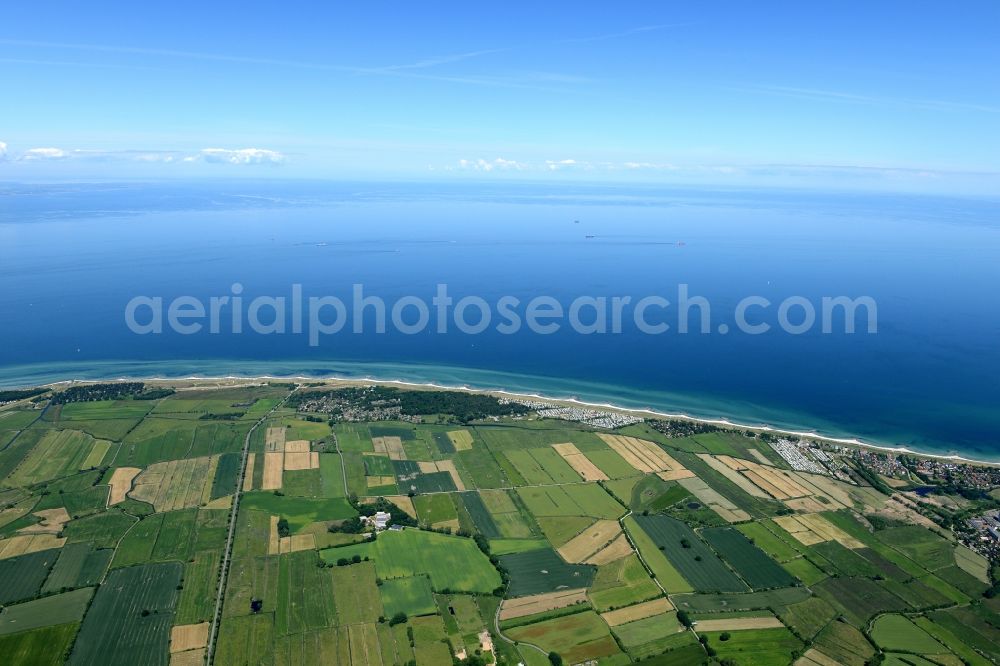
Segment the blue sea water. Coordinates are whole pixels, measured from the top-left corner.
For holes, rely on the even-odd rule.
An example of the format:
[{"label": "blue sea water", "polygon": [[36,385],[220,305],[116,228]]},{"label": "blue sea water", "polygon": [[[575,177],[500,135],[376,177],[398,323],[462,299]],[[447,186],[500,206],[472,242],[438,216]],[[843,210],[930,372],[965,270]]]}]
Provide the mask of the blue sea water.
[{"label": "blue sea water", "polygon": [[[0,185],[0,384],[15,385],[82,376],[268,374],[368,376],[529,391],[795,428],[929,451],[1000,460],[1000,200],[848,193],[522,184],[220,182]],[[337,295],[350,305],[353,284],[391,303],[406,295],[430,301],[438,284],[447,284],[451,296],[529,299],[546,294],[567,305],[576,297],[662,296],[676,303],[678,284],[711,303],[711,331],[647,335],[626,324],[620,334],[581,335],[565,326],[555,334],[460,333],[374,334],[370,310],[364,335],[351,333],[351,326],[311,348],[306,335],[235,334],[224,325],[219,333],[136,335],[125,324],[124,308],[132,297],[227,296],[238,281],[247,302],[257,296],[289,296],[293,283],[307,296]],[[878,304],[878,332],[831,332],[744,334],[733,327],[733,308],[745,296],[764,296],[775,305],[754,318],[775,325],[777,303],[794,295],[818,305],[822,296],[872,297]]]}]

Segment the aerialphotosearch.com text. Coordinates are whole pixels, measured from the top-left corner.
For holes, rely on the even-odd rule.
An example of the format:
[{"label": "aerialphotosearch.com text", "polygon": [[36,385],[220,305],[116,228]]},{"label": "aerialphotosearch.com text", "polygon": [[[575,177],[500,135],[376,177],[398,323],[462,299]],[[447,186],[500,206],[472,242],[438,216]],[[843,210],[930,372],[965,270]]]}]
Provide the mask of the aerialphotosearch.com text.
[{"label": "aerialphotosearch.com text", "polygon": [[293,284],[286,295],[245,296],[243,284],[233,283],[228,294],[208,297],[179,296],[168,299],[162,296],[138,295],[125,304],[125,323],[132,332],[141,335],[161,334],[168,330],[181,335],[212,334],[307,335],[309,346],[319,346],[324,337],[347,333],[360,335],[398,333],[411,336],[424,333],[477,335],[491,330],[507,336],[525,332],[548,336],[567,329],[582,335],[620,334],[629,330],[645,334],[728,334],[734,332],[755,335],[777,332],[794,335],[816,332],[827,334],[877,333],[877,304],[871,296],[838,296],[808,297],[791,295],[777,302],[756,294],[743,297],[720,318],[707,297],[692,294],[688,284],[680,283],[671,295],[580,295],[569,301],[541,294],[529,298],[507,295],[490,300],[474,295],[453,296],[447,284],[438,284],[431,298],[410,295],[388,298],[366,292],[364,284],[352,284],[349,297],[306,295],[301,284]]}]

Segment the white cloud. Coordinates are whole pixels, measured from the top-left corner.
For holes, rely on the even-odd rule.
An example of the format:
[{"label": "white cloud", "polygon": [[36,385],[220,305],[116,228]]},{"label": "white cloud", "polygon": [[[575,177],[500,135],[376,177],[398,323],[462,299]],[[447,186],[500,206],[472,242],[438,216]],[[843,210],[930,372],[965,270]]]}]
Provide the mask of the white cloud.
[{"label": "white cloud", "polygon": [[236,164],[242,165],[249,164],[282,164],[286,158],[281,153],[271,150],[252,148],[238,149],[234,150],[217,148],[207,148],[200,151],[200,156],[205,162]]},{"label": "white cloud", "polygon": [[19,158],[22,160],[28,161],[39,160],[47,160],[64,159],[70,156],[68,152],[58,148],[47,147],[45,148],[35,148],[24,151]]},{"label": "white cloud", "polygon": [[195,152],[170,150],[72,150],[53,147],[32,148],[19,153],[10,152],[6,143],[0,142],[0,161],[8,160],[25,162],[63,160],[67,159],[93,161],[118,161],[162,164],[199,162],[237,165],[280,164],[285,162],[286,158],[282,153],[271,150],[254,148],[234,149],[208,148]]},{"label": "white cloud", "polygon": [[498,157],[491,161],[486,160],[481,158],[476,160],[469,160],[463,159],[459,160],[458,164],[460,168],[486,172],[490,172],[496,170],[523,170],[526,166],[518,162]]},{"label": "white cloud", "polygon": [[573,159],[565,159],[561,160],[546,160],[546,165],[549,170],[553,171],[569,167],[573,167],[578,165],[577,161]]}]

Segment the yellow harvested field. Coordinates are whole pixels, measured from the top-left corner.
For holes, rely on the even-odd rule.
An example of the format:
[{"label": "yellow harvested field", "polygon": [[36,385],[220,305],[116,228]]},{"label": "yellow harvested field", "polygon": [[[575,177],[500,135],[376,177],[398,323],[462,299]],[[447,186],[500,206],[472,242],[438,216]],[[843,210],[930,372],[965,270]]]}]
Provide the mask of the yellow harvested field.
[{"label": "yellow harvested field", "polygon": [[833,540],[850,549],[860,549],[865,547],[865,545],[828,521],[822,516],[818,514],[805,514],[796,516],[800,522],[809,527],[812,531],[825,537],[825,540]]},{"label": "yellow harvested field", "polygon": [[132,489],[133,480],[142,470],[141,468],[129,467],[123,467],[115,469],[109,482],[110,486],[109,505],[113,505],[124,501],[128,492]]},{"label": "yellow harvested field", "polygon": [[[730,470],[740,472],[746,480],[737,482],[736,477],[713,464],[713,467],[725,475],[745,491],[759,497],[772,497],[782,501],[794,498],[824,496],[836,503],[825,508],[838,508],[852,505],[843,489],[839,488],[836,481],[820,475],[782,470],[767,464],[761,464],[724,455],[713,456],[719,462]],[[747,485],[747,480],[759,490],[752,492]],[[752,450],[762,461],[767,459],[758,451]],[[709,458],[703,454],[698,455],[711,464]]]},{"label": "yellow harvested field", "polygon": [[829,509],[838,508],[837,505],[825,505],[812,497],[801,498],[785,500],[786,507],[793,510],[805,513],[812,513],[821,512]]},{"label": "yellow harvested field", "polygon": [[286,434],[286,428],[282,426],[276,427],[268,427],[265,440],[265,452],[280,452],[284,451],[285,438]]},{"label": "yellow harvested field", "polygon": [[243,482],[242,490],[245,492],[251,491],[253,484],[253,477],[256,454],[254,453],[249,453],[247,457],[247,462],[246,473]]},{"label": "yellow harvested field", "polygon": [[169,666],[204,666],[205,654],[206,650],[203,648],[181,652],[171,653]]},{"label": "yellow harvested field", "polygon": [[586,600],[586,588],[564,590],[504,600],[499,615],[501,621],[525,616],[546,611],[567,607]]},{"label": "yellow harvested field", "polygon": [[280,537],[278,533],[278,528],[279,516],[270,516],[270,525],[268,547],[268,555],[285,554],[298,551],[316,549],[315,535],[311,533],[298,534],[287,537]]},{"label": "yellow harvested field", "polygon": [[67,510],[63,506],[55,509],[42,510],[34,512],[35,516],[42,520],[38,523],[19,529],[17,534],[59,534],[62,530],[65,524],[70,521],[70,516]]},{"label": "yellow harvested field", "polygon": [[310,442],[307,440],[292,440],[284,443],[284,470],[297,470],[318,469],[319,465],[319,456],[317,452],[310,452]]},{"label": "yellow harvested field", "polygon": [[219,455],[153,463],[140,473],[134,480],[133,490],[127,496],[152,504],[157,512],[162,512],[197,506],[209,502],[212,484],[218,464]]},{"label": "yellow harvested field", "polygon": [[268,554],[278,554],[280,551],[280,538],[278,534],[278,528],[279,516],[272,515],[270,518],[270,523],[268,549]]},{"label": "yellow harvested field", "polygon": [[311,457],[310,452],[286,452],[284,455],[284,469],[289,471],[298,470],[307,470],[311,468]]},{"label": "yellow harvested field", "polygon": [[446,472],[450,474],[455,485],[458,491],[464,491],[467,489],[458,473],[454,463],[452,460],[443,460],[437,462],[437,467],[439,471]]},{"label": "yellow harvested field", "polygon": [[264,455],[264,462],[263,475],[261,489],[266,490],[282,489],[282,477],[284,452],[277,452],[266,452]]},{"label": "yellow harvested field", "polygon": [[696,630],[700,632],[715,631],[732,631],[762,629],[780,628],[785,626],[777,617],[771,616],[769,617],[751,617],[703,620],[698,621],[695,626]]},{"label": "yellow harvested field", "polygon": [[311,550],[316,548],[315,535],[311,533],[298,534],[287,537],[281,537],[279,541],[279,553],[282,554],[307,550]]},{"label": "yellow harvested field", "polygon": [[800,659],[795,662],[795,666],[841,666],[841,663],[836,660],[829,657],[815,648],[806,651]]},{"label": "yellow harvested field", "polygon": [[432,529],[438,529],[449,528],[456,532],[460,528],[460,524],[458,518],[448,520],[436,522],[431,525]]},{"label": "yellow harvested field", "polygon": [[772,467],[761,465],[747,461],[748,469],[743,471],[744,475],[776,499],[783,500],[798,497],[808,496],[812,494],[809,489],[800,484],[793,473]]},{"label": "yellow harvested field", "polygon": [[691,471],[687,469],[676,469],[657,473],[657,476],[666,481],[673,481],[695,477],[696,475]]},{"label": "yellow harvested field", "polygon": [[599,437],[620,455],[632,466],[639,471],[646,473],[677,471],[685,468],[656,444],[650,441],[627,436],[598,433]]},{"label": "yellow harvested field", "polygon": [[609,544],[621,534],[621,527],[616,520],[599,520],[559,548],[558,552],[567,563],[581,563]]},{"label": "yellow harvested field", "polygon": [[718,455],[713,457],[733,470],[738,471],[749,469],[749,465],[753,464],[748,461],[725,455]]},{"label": "yellow harvested field", "polygon": [[795,515],[774,517],[774,521],[804,545],[811,545],[828,541],[836,541],[847,548],[854,549],[864,548],[864,544],[837,527],[818,514],[799,514]]},{"label": "yellow harvested field", "polygon": [[391,502],[412,518],[416,518],[416,512],[411,498],[405,495],[397,495],[395,496],[386,496],[385,499]]},{"label": "yellow harvested field", "polygon": [[428,473],[445,472],[449,473],[458,491],[465,491],[466,487],[457,470],[453,461],[449,460],[442,460],[437,462],[421,461],[417,462],[419,469],[421,473]]},{"label": "yellow harvested field", "polygon": [[560,444],[553,444],[552,447],[581,477],[585,481],[593,481],[608,480],[609,477],[593,463],[572,443],[564,443]]},{"label": "yellow harvested field", "polygon": [[172,627],[170,641],[170,652],[173,653],[207,647],[209,628],[209,622],[204,622],[197,624],[180,625]]},{"label": "yellow harvested field", "polygon": [[205,509],[228,509],[232,507],[233,495],[228,495],[226,496],[220,497],[205,504]]},{"label": "yellow harvested field", "polygon": [[447,436],[457,451],[471,449],[473,446],[473,439],[471,434],[466,430],[459,430],[455,431],[448,431]]},{"label": "yellow harvested field", "polygon": [[[739,466],[734,466],[739,464],[737,459],[726,456],[714,456],[707,454],[695,454],[716,471],[720,473],[746,493],[754,497],[761,498],[768,498],[769,496],[757,486],[738,473]],[[727,458],[732,462],[728,463],[721,459]]]},{"label": "yellow harvested field", "polygon": [[703,480],[697,477],[677,480],[679,483],[703,503],[714,511],[726,521],[731,523],[745,521],[751,518],[749,514],[706,484]]},{"label": "yellow harvested field", "polygon": [[854,502],[850,494],[854,487],[841,481],[826,476],[801,472],[793,472],[802,484],[815,490],[815,494],[824,496],[843,507],[848,508],[853,506]]},{"label": "yellow harvested field", "polygon": [[372,437],[374,452],[387,455],[392,460],[403,460],[407,459],[400,437],[392,436],[386,436],[382,437]]},{"label": "yellow harvested field", "polygon": [[66,543],[66,538],[59,538],[54,535],[45,533],[14,536],[6,539],[0,539],[0,559],[5,559],[21,555],[54,548],[60,548]]},{"label": "yellow harvested field", "polygon": [[775,464],[764,455],[762,451],[755,449],[749,449],[750,454],[754,456],[760,464],[769,465]]},{"label": "yellow harvested field", "polygon": [[366,483],[368,488],[372,488],[391,484],[395,483],[395,478],[391,476],[366,476]]},{"label": "yellow harvested field", "polygon": [[601,565],[610,563],[631,555],[633,551],[630,543],[625,535],[623,533],[610,544],[586,560],[584,564]]},{"label": "yellow harvested field", "polygon": [[651,617],[673,610],[674,606],[667,598],[662,598],[653,599],[653,600],[603,613],[601,615],[608,625],[612,627],[621,625],[630,622]]}]

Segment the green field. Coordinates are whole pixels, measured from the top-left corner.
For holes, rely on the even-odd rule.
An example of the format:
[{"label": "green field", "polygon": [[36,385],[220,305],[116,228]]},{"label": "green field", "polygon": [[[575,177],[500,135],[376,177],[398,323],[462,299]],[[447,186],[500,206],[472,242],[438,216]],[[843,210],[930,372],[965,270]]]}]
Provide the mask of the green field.
[{"label": "green field", "polygon": [[[545,652],[555,650],[566,664],[674,666],[688,664],[789,664],[808,649],[844,666],[864,666],[880,645],[885,664],[958,666],[1000,662],[1000,600],[983,597],[991,578],[985,558],[930,530],[870,517],[885,499],[871,488],[838,484],[855,502],[853,508],[821,514],[864,546],[851,549],[833,540],[805,546],[767,516],[779,515],[780,503],[749,496],[694,454],[708,452],[785,465],[760,438],[725,430],[668,436],[648,422],[615,430],[655,442],[754,519],[729,526],[679,483],[636,471],[587,425],[533,416],[461,423],[448,414],[432,415],[424,422],[328,423],[329,414],[299,412],[291,404],[275,411],[249,438],[256,455],[250,487],[261,488],[266,429],[280,424],[288,440],[309,439],[319,454],[319,469],[284,470],[281,490],[241,493],[214,664],[225,665],[322,663],[368,666],[449,664],[460,649],[474,654],[483,628],[493,631],[498,666],[551,666]],[[293,388],[287,385],[181,390],[167,397],[53,405],[44,410],[0,413],[0,544],[40,521],[32,512],[65,507],[69,515],[63,548],[0,560],[0,662],[70,664],[168,664],[170,627],[211,621],[230,518],[224,501],[207,510],[202,501],[226,498],[236,490],[246,431]],[[218,464],[188,508],[156,512],[153,505],[131,498],[108,508],[109,482],[115,468],[197,458],[206,461],[218,455]],[[696,620],[776,615],[788,629],[734,630],[729,634],[682,630],[675,610],[609,628],[598,614],[663,597],[663,585],[675,607]],[[598,520],[618,520],[635,552],[598,566],[566,563],[556,550]],[[425,526],[449,526],[463,537],[414,528],[357,535],[339,521],[356,516],[351,493],[363,504],[371,495],[405,495],[390,500]],[[497,638],[492,624],[503,599],[569,589],[585,589],[584,603],[503,621],[504,633],[520,645]],[[550,445],[572,441],[610,479],[586,483]],[[401,437],[404,461],[374,454],[372,437]],[[459,492],[449,472],[421,472],[420,462],[452,462],[467,490]],[[284,517],[293,539],[271,541],[271,516]],[[181,466],[168,487],[197,485],[193,471]],[[398,483],[368,488],[372,476],[397,478]],[[955,497],[944,506],[968,508],[970,500]],[[716,654],[713,662],[697,640],[701,634]],[[409,618],[390,627],[387,620],[400,612]],[[458,447],[449,432],[465,430]]]},{"label": "green field", "polygon": [[739,530],[759,548],[779,562],[786,562],[799,556],[803,547],[776,524],[769,520],[763,520],[758,522],[746,523],[735,526]]},{"label": "green field", "polygon": [[451,494],[436,494],[413,497],[413,502],[419,520],[423,523],[430,525],[437,523],[456,519],[458,515]]},{"label": "green field", "polygon": [[360,623],[375,622],[384,612],[377,584],[376,566],[371,562],[363,562],[343,567],[336,567],[329,570],[336,608],[337,625],[345,625]]},{"label": "green field", "polygon": [[240,508],[260,511],[285,518],[294,533],[312,522],[339,520],[352,517],[358,514],[344,498],[315,498],[282,496],[267,492],[251,492],[244,493]]},{"label": "green field", "polygon": [[837,610],[828,603],[817,597],[811,597],[800,602],[784,606],[774,605],[778,617],[787,625],[793,629],[802,637],[811,639],[837,615]]},{"label": "green field", "polygon": [[500,577],[487,558],[470,539],[410,529],[399,531],[388,531],[381,534],[374,542],[328,549],[321,552],[323,559],[331,564],[342,558],[352,558],[355,554],[374,560],[379,576],[384,579],[406,577],[422,574],[429,576],[435,590],[489,593],[500,585]]},{"label": "green field", "polygon": [[815,638],[814,645],[830,658],[837,662],[846,666],[865,666],[876,650],[860,631],[854,627],[839,621],[829,623]]},{"label": "green field", "polygon": [[674,636],[684,629],[678,620],[676,612],[671,612],[627,623],[611,628],[614,634],[630,656],[635,659],[643,659],[664,652]]},{"label": "green field", "polygon": [[714,592],[731,592],[747,590],[747,587],[697,535],[685,524],[669,517],[656,515],[644,516],[635,516],[635,523],[648,535],[650,539],[663,553],[674,567],[695,590]]},{"label": "green field", "polygon": [[59,549],[51,549],[0,560],[0,581],[5,581],[0,587],[0,604],[4,604],[34,597],[40,590],[50,570],[55,563],[59,555]]},{"label": "green field", "polygon": [[391,617],[397,613],[403,613],[409,616],[415,616],[433,614],[437,609],[434,599],[429,578],[422,576],[391,579],[382,582],[379,588],[386,617]]},{"label": "green field", "polygon": [[[494,539],[502,536],[500,529],[486,505],[480,493],[476,492],[466,492],[458,495],[461,501],[472,520],[477,531],[488,538]],[[516,511],[512,504],[513,511]]]},{"label": "green field", "polygon": [[451,492],[457,489],[450,473],[446,472],[433,472],[429,473],[419,473],[407,476],[406,478],[397,477],[397,481],[400,491],[407,494],[411,492],[416,494],[425,493],[430,493]]},{"label": "green field", "polygon": [[566,564],[550,547],[506,555],[499,557],[500,565],[510,575],[510,585],[507,596],[515,597],[536,594],[558,590],[589,587],[596,573],[596,567],[588,565],[580,565]]},{"label": "green field", "polygon": [[889,651],[900,651],[913,652],[919,654],[937,654],[946,653],[947,649],[907,618],[900,615],[882,615],[872,623],[871,636],[882,649]]},{"label": "green field", "polygon": [[701,531],[701,535],[746,582],[753,589],[757,590],[791,586],[795,583],[795,579],[772,559],[752,543],[740,532],[732,528],[721,528],[708,528]]},{"label": "green field", "polygon": [[842,578],[829,578],[813,586],[813,591],[833,606],[840,609],[849,621],[856,627],[862,627],[867,620],[881,612],[907,610],[907,603],[873,581],[863,578]]},{"label": "green field", "polygon": [[634,515],[626,517],[623,522],[630,538],[642,559],[652,572],[658,582],[669,593],[678,593],[691,592],[695,589],[691,585],[670,562],[652,539],[637,523]]},{"label": "green field", "polygon": [[89,434],[75,430],[54,430],[46,433],[21,462],[16,471],[8,477],[7,482],[12,485],[28,485],[74,473],[79,470],[94,466],[86,461],[96,447],[105,452],[108,448],[106,442],[100,444]]},{"label": "green field", "polygon": [[793,587],[759,592],[698,594],[685,594],[673,596],[676,608],[697,612],[736,611],[762,609],[801,602],[809,598],[811,594],[809,590],[803,587]]},{"label": "green field", "polygon": [[625,513],[625,509],[619,504],[598,485],[593,483],[562,486],[517,488],[517,493],[530,512],[537,517],[582,516],[590,516],[596,518],[614,519]]},{"label": "green field", "polygon": [[880,531],[875,534],[879,541],[901,552],[915,562],[919,562],[921,566],[931,571],[943,568],[954,564],[954,545],[950,542],[923,528],[915,526],[905,526]]},{"label": "green field", "polygon": [[68,663],[73,664],[88,664],[97,663],[126,666],[138,663],[167,665],[169,661],[168,645],[178,593],[177,587],[181,580],[182,566],[177,562],[130,567],[112,571],[98,592],[85,617]]},{"label": "green field", "polygon": [[0,652],[9,664],[31,664],[31,666],[57,666],[65,663],[65,654],[77,633],[79,624],[63,624],[28,631],[0,636]]},{"label": "green field", "polygon": [[185,563],[183,589],[180,594],[177,607],[176,624],[192,624],[210,620],[212,611],[214,607],[214,599],[217,588],[217,580],[221,556],[218,550],[206,550],[195,553],[193,561]]},{"label": "green field", "polygon": [[592,610],[511,629],[508,633],[512,639],[539,645],[543,650],[558,652],[567,663],[577,663],[592,659],[607,658],[621,653],[607,626]]},{"label": "green field", "polygon": [[708,644],[717,651],[719,659],[731,659],[742,666],[769,666],[773,664],[791,664],[794,660],[793,655],[801,649],[802,644],[788,629],[782,628],[747,630],[729,632],[730,638],[725,641],[720,640],[723,632],[704,632],[700,634],[707,638]]},{"label": "green field", "polygon": [[210,498],[214,499],[235,493],[236,483],[240,470],[240,466],[242,459],[241,454],[233,452],[222,455],[219,460],[215,476],[213,480]]},{"label": "green field", "polygon": [[635,554],[599,567],[596,574],[588,595],[595,608],[600,611],[627,606],[661,596],[662,592],[643,566]]},{"label": "green field", "polygon": [[90,543],[72,543],[63,547],[42,589],[42,593],[50,593],[65,589],[97,585],[107,568],[114,553],[112,549],[94,550]]},{"label": "green field", "polygon": [[383,455],[365,455],[363,458],[366,476],[393,476],[395,472],[389,458]]},{"label": "green field", "polygon": [[336,614],[334,591],[331,584],[329,571],[318,566],[318,558],[315,551],[308,550],[282,555],[278,559],[278,584],[275,617],[275,630],[280,634],[296,633],[323,628],[332,625]]},{"label": "green field", "polygon": [[6,607],[0,613],[0,636],[60,624],[79,623],[82,619],[94,592],[93,588],[88,587]]}]

